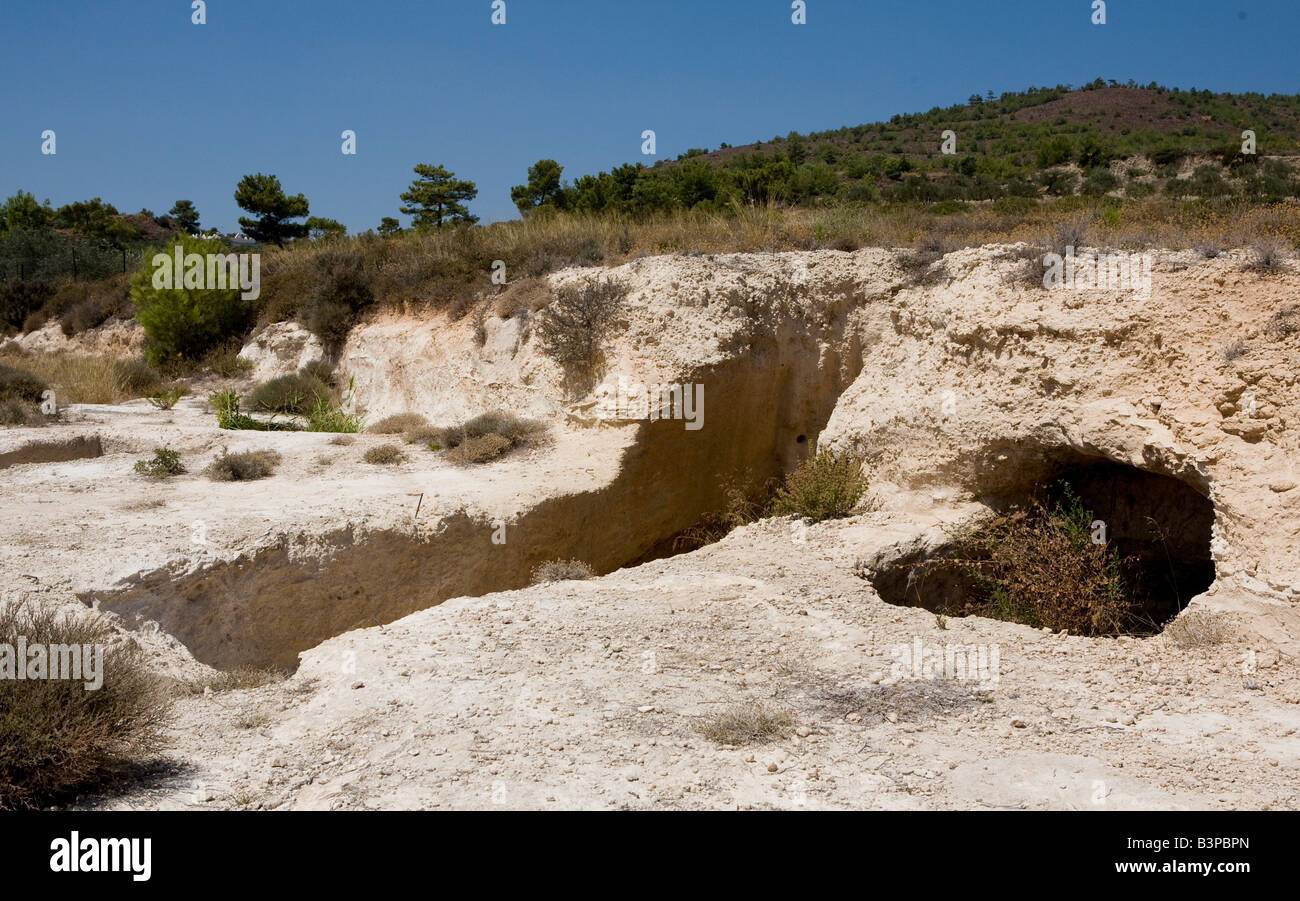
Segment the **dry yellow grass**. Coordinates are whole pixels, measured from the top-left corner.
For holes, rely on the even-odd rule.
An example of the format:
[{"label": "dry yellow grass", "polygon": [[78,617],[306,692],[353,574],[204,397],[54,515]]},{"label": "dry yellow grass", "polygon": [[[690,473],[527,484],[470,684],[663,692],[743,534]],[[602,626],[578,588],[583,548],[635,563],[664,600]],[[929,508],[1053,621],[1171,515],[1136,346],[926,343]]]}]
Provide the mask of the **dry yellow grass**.
[{"label": "dry yellow grass", "polygon": [[123,360],[114,356],[66,353],[26,353],[9,351],[0,353],[0,364],[31,373],[52,387],[59,405],[72,403],[113,404],[141,397],[150,389],[159,386],[161,380],[156,372],[137,360]]}]

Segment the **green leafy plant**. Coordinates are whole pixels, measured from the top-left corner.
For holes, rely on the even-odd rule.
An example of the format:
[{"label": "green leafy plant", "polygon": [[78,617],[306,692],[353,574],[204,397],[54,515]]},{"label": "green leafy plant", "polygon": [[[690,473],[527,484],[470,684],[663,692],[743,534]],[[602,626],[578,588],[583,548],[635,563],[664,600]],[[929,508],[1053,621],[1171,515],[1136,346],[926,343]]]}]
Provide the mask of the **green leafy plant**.
[{"label": "green leafy plant", "polygon": [[794,472],[790,473],[776,493],[772,511],[778,515],[793,514],[816,521],[845,516],[850,513],[866,491],[867,481],[863,473],[864,459],[852,454],[838,454],[829,450],[819,450],[816,454],[802,463]]},{"label": "green leafy plant", "polygon": [[258,420],[240,411],[242,399],[240,394],[232,389],[223,389],[210,393],[208,401],[216,412],[219,428],[230,430],[269,431],[301,431],[301,427],[294,423]]},{"label": "green leafy plant", "polygon": [[146,400],[156,408],[164,410],[172,409],[180,398],[189,394],[189,387],[179,383],[175,383],[167,389],[146,395]]},{"label": "green leafy plant", "polygon": [[179,452],[168,448],[155,448],[153,459],[137,461],[134,466],[134,471],[155,479],[161,479],[184,473],[185,469],[181,462]]}]

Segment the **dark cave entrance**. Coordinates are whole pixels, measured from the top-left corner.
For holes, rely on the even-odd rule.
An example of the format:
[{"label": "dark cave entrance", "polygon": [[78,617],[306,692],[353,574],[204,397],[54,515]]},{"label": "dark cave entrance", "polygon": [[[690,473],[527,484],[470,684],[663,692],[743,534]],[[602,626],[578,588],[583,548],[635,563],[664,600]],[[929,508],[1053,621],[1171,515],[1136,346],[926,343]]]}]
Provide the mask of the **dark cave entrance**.
[{"label": "dark cave entrance", "polygon": [[[1215,572],[1210,548],[1214,511],[1212,501],[1179,479],[1106,460],[1072,455],[1065,460],[1049,458],[1044,466],[1024,466],[1022,479],[1003,480],[996,495],[982,499],[996,512],[1004,515],[1027,509],[1036,501],[1051,509],[1062,501],[1065,483],[1101,524],[1106,546],[1115,550],[1120,558],[1120,574],[1133,619],[1132,633],[1149,633],[1157,630],[1214,582]],[[905,552],[873,568],[869,579],[880,597],[891,604],[921,607],[941,614],[966,615],[971,598],[982,594],[970,567],[949,561],[964,552],[956,541],[950,544]]]}]

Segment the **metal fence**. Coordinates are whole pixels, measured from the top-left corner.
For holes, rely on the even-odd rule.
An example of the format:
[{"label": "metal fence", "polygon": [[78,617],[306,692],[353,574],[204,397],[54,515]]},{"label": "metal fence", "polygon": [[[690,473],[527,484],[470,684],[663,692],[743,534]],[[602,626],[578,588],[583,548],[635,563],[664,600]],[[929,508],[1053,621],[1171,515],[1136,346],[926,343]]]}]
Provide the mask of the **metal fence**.
[{"label": "metal fence", "polygon": [[94,239],[70,237],[51,232],[11,232],[0,235],[0,282],[12,280],[47,280],[59,278],[96,279],[136,270],[142,265],[146,250],[143,246],[125,247]]}]

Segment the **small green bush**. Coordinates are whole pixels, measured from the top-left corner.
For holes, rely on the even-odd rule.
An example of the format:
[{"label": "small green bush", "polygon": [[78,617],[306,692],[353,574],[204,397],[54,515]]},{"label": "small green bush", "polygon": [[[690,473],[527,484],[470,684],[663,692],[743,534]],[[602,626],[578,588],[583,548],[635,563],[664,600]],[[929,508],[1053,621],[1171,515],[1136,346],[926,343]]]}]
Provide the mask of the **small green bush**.
[{"label": "small green bush", "polygon": [[147,394],[146,399],[151,405],[159,409],[166,410],[172,409],[178,400],[189,393],[188,386],[178,383],[173,383],[168,389]]},{"label": "small green bush", "polygon": [[403,451],[395,445],[385,444],[367,450],[362,457],[365,463],[377,465],[396,465],[406,462],[407,457]]},{"label": "small green bush", "polygon": [[311,432],[360,433],[363,429],[364,423],[361,415],[348,413],[338,406],[323,398],[309,411],[307,430]]},{"label": "small green bush", "polygon": [[288,414],[308,415],[322,401],[329,401],[331,394],[330,388],[314,375],[300,372],[274,378],[255,389],[248,399],[255,409]]},{"label": "small green bush", "polygon": [[210,393],[208,400],[216,412],[219,428],[231,430],[272,431],[301,431],[301,427],[291,422],[262,421],[240,412],[241,398],[240,394],[232,389],[224,389]]},{"label": "small green bush", "polygon": [[155,448],[153,460],[142,460],[135,462],[134,471],[155,479],[161,479],[184,473],[186,471],[180,460],[180,454],[176,451],[166,448]]},{"label": "small green bush", "polygon": [[775,496],[773,510],[778,515],[794,514],[817,521],[849,515],[866,490],[868,482],[862,472],[864,460],[852,454],[839,454],[823,449],[804,462],[793,472],[789,474]]},{"label": "small green bush", "polygon": [[22,637],[28,646],[78,645],[102,648],[101,685],[92,691],[85,687],[90,678],[0,679],[0,809],[35,809],[63,801],[82,791],[107,785],[161,750],[168,713],[168,696],[162,681],[151,673],[146,655],[135,642],[119,640],[106,620],[95,614],[73,615],[19,602],[0,605],[0,642],[14,648]]},{"label": "small green bush", "polygon": [[231,454],[225,451],[206,470],[207,477],[215,481],[248,481],[264,478],[272,475],[282,458],[277,452],[269,450]]}]

